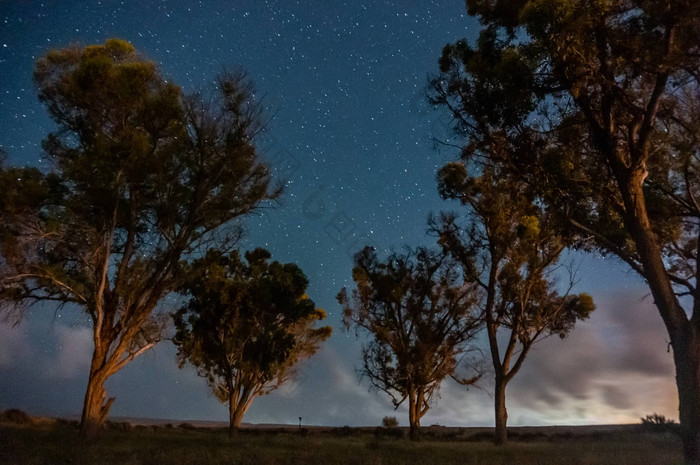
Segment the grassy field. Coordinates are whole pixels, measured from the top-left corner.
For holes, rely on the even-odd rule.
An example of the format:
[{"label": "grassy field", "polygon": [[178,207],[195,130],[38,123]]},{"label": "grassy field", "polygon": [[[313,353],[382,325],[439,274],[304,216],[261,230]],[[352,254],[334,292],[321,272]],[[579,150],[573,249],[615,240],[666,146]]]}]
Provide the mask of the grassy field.
[{"label": "grassy field", "polygon": [[179,427],[132,427],[118,424],[107,430],[94,443],[84,444],[78,439],[76,425],[65,422],[35,421],[27,424],[0,423],[0,464],[15,465],[98,465],[143,465],[168,464],[215,465],[224,464],[247,465],[337,464],[390,465],[429,464],[492,465],[508,464],[527,465],[602,464],[609,465],[668,465],[681,464],[680,440],[671,433],[654,433],[631,427],[610,431],[599,429],[515,429],[511,443],[504,447],[495,447],[488,442],[486,431],[453,428],[427,429],[424,440],[416,444],[404,439],[379,437],[370,429],[339,428],[312,429],[303,434],[288,430],[248,430],[230,441],[223,430],[196,428],[186,424]]}]

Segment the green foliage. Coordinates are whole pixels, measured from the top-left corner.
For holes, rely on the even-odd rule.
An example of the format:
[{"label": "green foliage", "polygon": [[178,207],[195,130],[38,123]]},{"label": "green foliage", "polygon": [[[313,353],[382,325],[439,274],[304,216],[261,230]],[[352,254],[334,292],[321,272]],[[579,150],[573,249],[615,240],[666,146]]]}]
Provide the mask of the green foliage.
[{"label": "green foliage", "polygon": [[314,302],[305,295],[308,279],[297,265],[269,261],[271,253],[259,248],[244,254],[244,261],[237,250],[228,255],[215,251],[209,251],[206,256],[193,262],[188,268],[188,277],[182,289],[189,297],[187,304],[175,313],[174,319],[177,332],[173,340],[178,348],[178,359],[181,367],[188,361],[196,368],[199,375],[206,379],[219,400],[228,404],[234,422],[234,413],[239,412],[235,420],[240,420],[254,398],[268,393],[287,381],[300,361],[313,355],[321,343],[331,335],[331,326],[316,327],[316,323],[326,317],[324,310],[315,308]]}]

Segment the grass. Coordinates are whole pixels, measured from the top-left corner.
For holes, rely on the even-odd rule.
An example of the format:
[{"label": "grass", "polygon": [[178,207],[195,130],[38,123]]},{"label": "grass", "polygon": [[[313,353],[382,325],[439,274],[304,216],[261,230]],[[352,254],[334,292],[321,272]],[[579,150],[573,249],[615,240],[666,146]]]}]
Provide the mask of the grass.
[{"label": "grass", "polygon": [[230,441],[224,431],[198,428],[140,428],[123,431],[107,430],[94,443],[86,444],[80,442],[75,425],[52,422],[40,424],[19,424],[0,423],[0,463],[10,465],[98,465],[220,465],[295,465],[299,464],[398,465],[422,464],[487,465],[513,464],[522,465],[599,465],[673,465],[682,463],[680,441],[675,435],[644,432],[637,429],[601,434],[538,435],[523,441],[513,441],[505,447],[495,447],[480,437],[456,439],[453,435],[450,440],[435,435],[416,444],[404,439],[379,439],[367,430],[343,429],[311,431],[305,437],[290,431],[258,431],[244,432]]}]

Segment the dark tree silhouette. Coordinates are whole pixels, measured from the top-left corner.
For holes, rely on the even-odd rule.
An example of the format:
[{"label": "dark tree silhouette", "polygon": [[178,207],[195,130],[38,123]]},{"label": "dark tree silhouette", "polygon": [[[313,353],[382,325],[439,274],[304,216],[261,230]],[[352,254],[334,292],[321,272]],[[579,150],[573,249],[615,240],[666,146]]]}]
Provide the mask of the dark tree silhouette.
[{"label": "dark tree silhouette", "polygon": [[4,193],[0,213],[0,298],[6,311],[41,301],[77,305],[91,317],[94,346],[81,422],[81,436],[91,437],[104,422],[114,398],[106,399],[105,380],[159,341],[164,318],[158,302],[180,284],[180,262],[194,252],[212,246],[228,247],[240,237],[240,228],[232,221],[254,211],[262,201],[279,196],[279,189],[271,189],[268,167],[260,161],[253,140],[262,125],[249,83],[240,75],[222,76],[213,100],[183,96],[179,88],[161,77],[154,63],[143,58],[126,41],[112,39],[103,44],[54,50],[37,61],[34,75],[41,99],[59,128],[42,143],[54,169],[46,175],[33,168],[3,168],[0,179]]},{"label": "dark tree silhouette", "polygon": [[480,375],[469,378],[459,377],[456,372],[468,351],[480,323],[474,314],[474,285],[464,282],[458,266],[446,257],[423,248],[404,254],[393,254],[385,261],[380,261],[373,248],[367,247],[355,255],[353,275],[356,286],[351,298],[344,287],[338,295],[338,300],[343,308],[343,319],[346,329],[353,328],[367,332],[372,339],[363,347],[363,361],[362,374],[368,378],[373,388],[387,393],[397,408],[408,398],[410,435],[413,440],[419,439],[420,419],[424,416],[437,396],[441,382],[449,375],[462,384],[474,384]]},{"label": "dark tree silhouette", "polygon": [[[432,81],[434,102],[449,107],[459,132],[470,139],[464,155],[484,157],[502,169],[539,187],[540,201],[561,217],[563,231],[606,253],[615,254],[646,280],[670,338],[675,365],[685,462],[689,464],[700,464],[700,299],[697,282],[700,211],[698,204],[698,108],[700,80],[700,3],[692,0],[647,1],[629,0],[594,2],[586,0],[466,0],[468,12],[478,17],[485,27],[475,48],[462,41],[445,47],[440,63],[441,74]],[[525,139],[527,150],[500,152],[503,140],[514,146]],[[682,305],[681,295],[690,297],[688,306]]]},{"label": "dark tree silhouette", "polygon": [[262,248],[245,253],[245,262],[241,260],[238,251],[228,255],[210,251],[205,258],[193,262],[191,274],[183,289],[190,297],[188,303],[175,314],[176,335],[174,341],[178,348],[178,358],[181,368],[187,361],[195,367],[199,375],[205,378],[219,400],[228,405],[231,435],[236,435],[244,416],[256,397],[267,394],[289,380],[294,374],[299,362],[315,354],[321,343],[331,335],[331,327],[315,327],[316,322],[325,318],[325,312],[317,308],[305,293],[309,281],[297,265],[269,261],[270,253]]},{"label": "dark tree silhouette", "polygon": [[477,284],[480,292],[479,306],[486,325],[491,358],[495,376],[495,444],[500,445],[507,441],[506,387],[520,369],[533,344],[545,337],[555,334],[564,339],[573,328],[576,321],[588,317],[594,308],[592,298],[586,294],[570,295],[573,283],[571,278],[562,289],[557,290],[559,283],[556,275],[564,268],[559,259],[566,244],[553,227],[545,212],[533,203],[526,184],[495,175],[488,167],[480,169],[481,176],[468,177],[466,165],[453,161],[441,169],[438,175],[439,189],[443,198],[457,199],[467,207],[467,224],[463,227],[454,214],[445,214],[431,221],[431,229],[438,234],[440,245],[462,265],[466,279]]}]

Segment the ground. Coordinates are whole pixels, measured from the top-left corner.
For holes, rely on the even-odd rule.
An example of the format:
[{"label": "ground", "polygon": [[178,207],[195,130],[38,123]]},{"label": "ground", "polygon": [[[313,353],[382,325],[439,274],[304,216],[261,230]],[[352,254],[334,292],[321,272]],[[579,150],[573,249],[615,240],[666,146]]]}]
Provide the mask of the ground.
[{"label": "ground", "polygon": [[488,428],[456,428],[434,427],[424,428],[422,441],[415,443],[408,441],[403,430],[380,428],[258,428],[244,429],[238,437],[229,439],[224,428],[200,427],[188,423],[164,425],[135,425],[125,422],[112,422],[96,441],[88,444],[79,441],[76,423],[72,421],[44,419],[0,421],[0,463],[11,465],[39,464],[108,465],[194,464],[205,465],[233,464],[240,465],[352,464],[385,465],[434,464],[487,465],[515,464],[562,465],[566,464],[607,465],[670,465],[682,463],[680,440],[672,430],[650,430],[637,425],[620,426],[525,428],[510,429],[512,441],[506,447],[495,447],[489,442],[493,431]]}]

